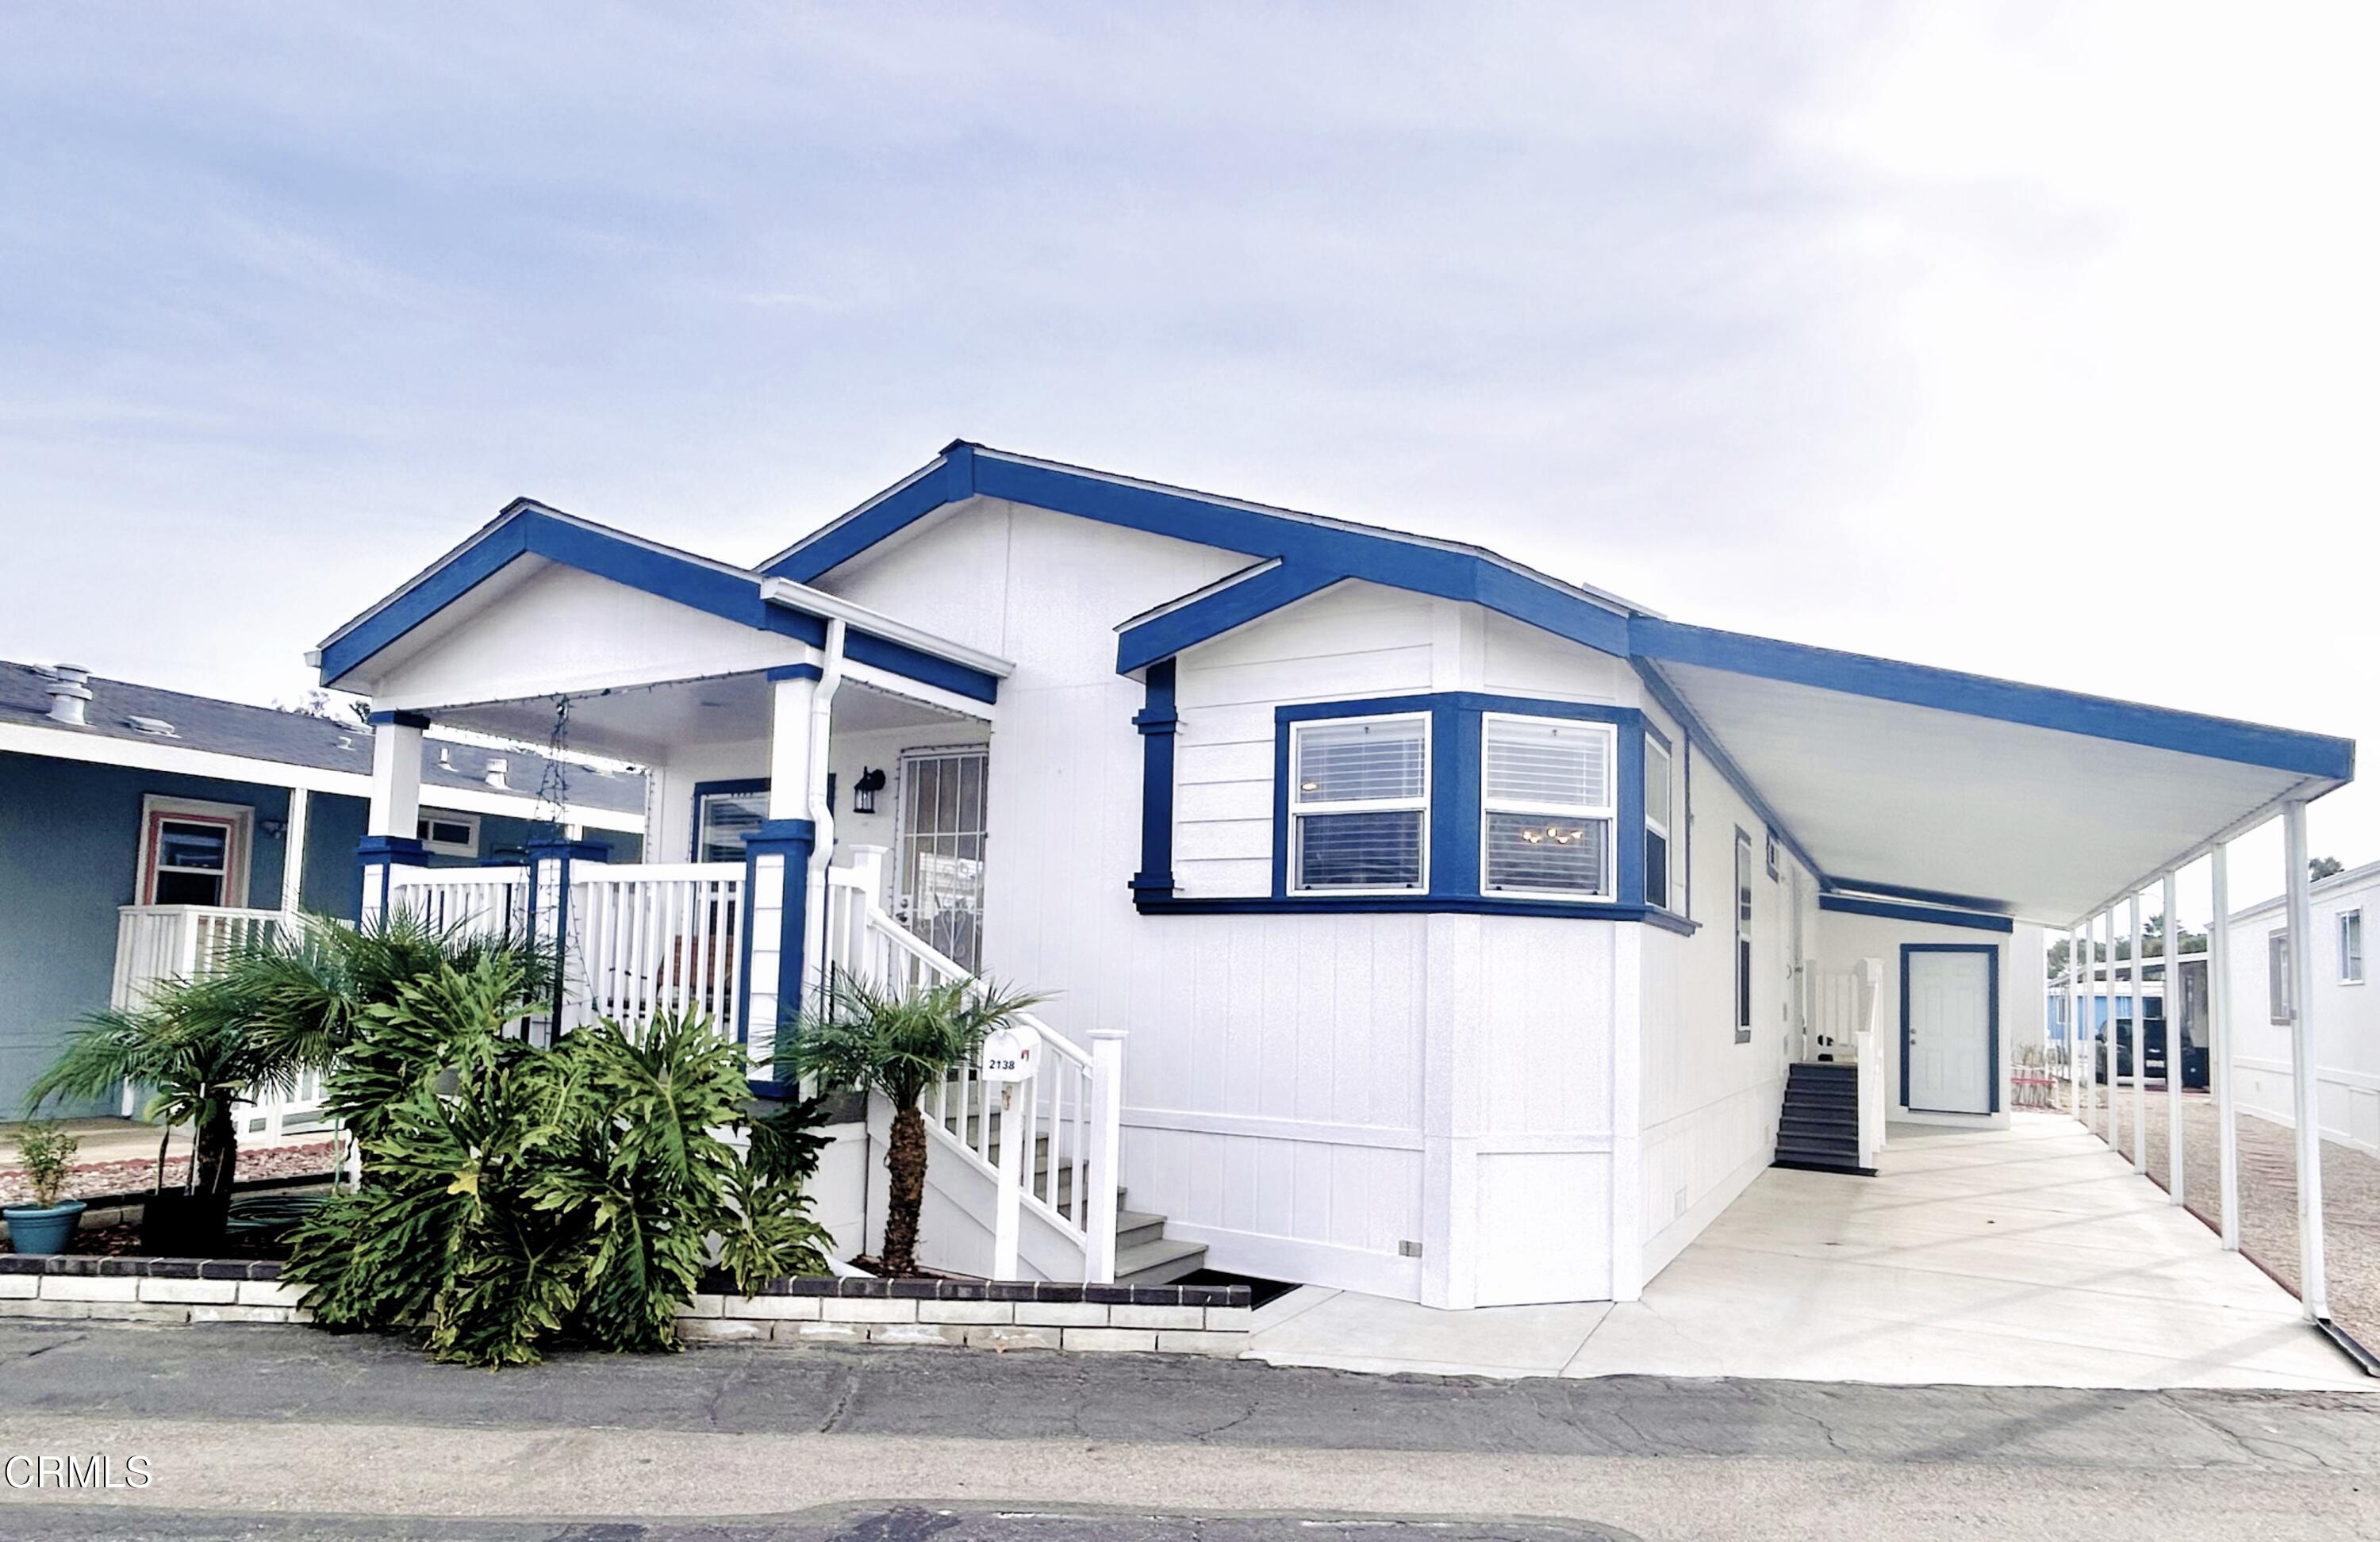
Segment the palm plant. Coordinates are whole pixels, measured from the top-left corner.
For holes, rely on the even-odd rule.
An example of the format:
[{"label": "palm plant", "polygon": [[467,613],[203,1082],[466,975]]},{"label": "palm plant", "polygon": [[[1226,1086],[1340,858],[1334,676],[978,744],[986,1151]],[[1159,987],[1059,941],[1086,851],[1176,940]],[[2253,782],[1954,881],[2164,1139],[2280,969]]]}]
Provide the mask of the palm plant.
[{"label": "palm plant", "polygon": [[922,1095],[977,1055],[986,1037],[1046,998],[1038,994],[1004,993],[986,981],[967,980],[895,990],[878,989],[838,969],[829,982],[820,1010],[803,1017],[791,1048],[779,1061],[797,1077],[815,1077],[820,1086],[851,1087],[880,1094],[892,1106],[891,1135],[885,1160],[889,1176],[882,1269],[890,1277],[914,1274],[928,1157],[926,1128],[919,1104]]}]

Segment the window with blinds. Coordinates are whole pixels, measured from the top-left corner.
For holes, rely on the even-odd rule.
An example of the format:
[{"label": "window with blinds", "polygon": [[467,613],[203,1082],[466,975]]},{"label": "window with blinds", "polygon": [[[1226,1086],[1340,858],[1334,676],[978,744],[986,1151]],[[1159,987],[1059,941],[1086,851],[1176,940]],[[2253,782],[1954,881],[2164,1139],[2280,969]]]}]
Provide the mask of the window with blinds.
[{"label": "window with blinds", "polygon": [[1669,871],[1671,825],[1671,756],[1648,733],[1645,740],[1644,801],[1645,805],[1645,903],[1663,908],[1670,908]]},{"label": "window with blinds", "polygon": [[1570,898],[1610,898],[1613,890],[1610,856],[1614,804],[1615,729],[1607,723],[1489,714],[1482,718],[1483,892]]},{"label": "window with blinds", "polygon": [[1295,892],[1404,892],[1425,890],[1429,745],[1427,715],[1323,720],[1293,723],[1291,728],[1289,809],[1290,889]]}]

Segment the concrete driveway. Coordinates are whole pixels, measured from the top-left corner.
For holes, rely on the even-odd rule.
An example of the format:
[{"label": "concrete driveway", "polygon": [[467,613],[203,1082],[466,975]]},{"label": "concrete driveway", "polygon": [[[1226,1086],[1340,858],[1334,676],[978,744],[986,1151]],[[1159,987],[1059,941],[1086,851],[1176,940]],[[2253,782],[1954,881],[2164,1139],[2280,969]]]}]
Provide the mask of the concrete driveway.
[{"label": "concrete driveway", "polygon": [[2380,1386],[2300,1317],[2297,1301],[2248,1260],[2221,1251],[2213,1234],[2066,1115],[2023,1111],[2004,1132],[1894,1126],[1875,1180],[1771,1169],[1651,1283],[1641,1301],[1443,1311],[1349,1293],[1302,1289],[1259,1311],[1249,1355],[1272,1362],[1382,1372],[1588,1377],[1631,1374],[1900,1383],[2146,1389],[2195,1387],[2370,1391]]}]

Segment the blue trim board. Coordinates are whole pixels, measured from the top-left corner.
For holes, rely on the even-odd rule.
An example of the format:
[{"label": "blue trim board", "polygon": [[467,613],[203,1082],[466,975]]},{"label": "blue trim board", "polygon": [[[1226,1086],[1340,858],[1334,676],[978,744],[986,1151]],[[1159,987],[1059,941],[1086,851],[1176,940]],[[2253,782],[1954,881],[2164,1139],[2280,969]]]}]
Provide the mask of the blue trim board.
[{"label": "blue trim board", "polygon": [[823,672],[820,665],[812,663],[796,663],[770,668],[764,672],[765,678],[772,683],[784,680],[806,680],[816,682],[823,679]]},{"label": "blue trim board", "polygon": [[1172,893],[1172,845],[1175,786],[1175,741],[1179,720],[1175,705],[1175,663],[1169,658],[1149,664],[1146,677],[1144,708],[1133,720],[1143,739],[1141,866],[1129,883],[1136,896],[1163,897]]},{"label": "blue trim board", "polygon": [[1967,910],[2004,915],[2012,913],[2013,907],[2009,902],[1913,887],[1889,884],[1839,876],[1830,880],[1835,891],[1906,900]]},{"label": "blue trim board", "polygon": [[1914,664],[1679,624],[1639,614],[1630,622],[1632,655],[1993,720],[2343,781],[2353,777],[2354,741],[2132,703]]},{"label": "blue trim board", "polygon": [[428,866],[428,852],[419,840],[409,837],[367,835],[358,844],[357,856],[359,900],[369,893],[370,886],[374,882],[373,870],[378,869],[378,908],[382,915],[386,913],[390,890],[389,868],[394,866]]},{"label": "blue trim board", "polygon": [[385,724],[419,729],[427,729],[432,722],[429,716],[417,712],[396,710],[370,711],[366,721],[375,727]]},{"label": "blue trim board", "polygon": [[[519,499],[492,524],[389,600],[382,608],[352,624],[321,647],[320,681],[331,686],[466,595],[517,558],[535,555],[768,633],[785,636],[815,647],[824,643],[827,624],[822,617],[760,597],[759,575],[713,565],[682,552],[657,548]],[[996,701],[998,679],[988,674],[854,628],[848,634],[844,651],[852,660],[982,701]]]},{"label": "blue trim board", "polygon": [[1116,673],[1128,674],[1335,585],[1342,577],[1329,571],[1305,571],[1284,564],[1224,588],[1120,633]]},{"label": "blue trim board", "polygon": [[1943,943],[1903,943],[1900,947],[1900,1106],[1912,1111],[1973,1115],[1973,1111],[1912,1109],[1910,1102],[1910,962],[1912,954],[1973,953],[1985,954],[1987,967],[1987,1114],[1997,1114],[2001,1109],[1999,1064],[1999,947],[1995,944]]},{"label": "blue trim board", "polygon": [[702,799],[707,795],[717,794],[740,794],[768,791],[772,783],[770,778],[735,778],[695,783],[689,795],[690,823],[688,838],[688,862],[699,861],[700,815]]},{"label": "blue trim board", "polygon": [[2003,933],[2012,932],[2014,924],[2009,916],[1983,914],[1860,898],[1835,892],[1822,892],[1818,897],[1819,909],[1823,911]]}]

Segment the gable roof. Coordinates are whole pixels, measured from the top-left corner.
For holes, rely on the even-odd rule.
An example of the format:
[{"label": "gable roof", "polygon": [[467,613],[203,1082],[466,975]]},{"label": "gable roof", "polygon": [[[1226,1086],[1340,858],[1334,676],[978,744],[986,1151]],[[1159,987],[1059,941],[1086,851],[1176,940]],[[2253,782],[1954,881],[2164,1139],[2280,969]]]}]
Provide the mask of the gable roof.
[{"label": "gable roof", "polygon": [[[120,744],[127,764],[140,747],[169,747],[257,762],[260,776],[277,765],[369,777],[371,769],[372,730],[358,722],[193,695],[94,675],[84,682],[92,694],[82,727],[50,722],[52,672],[33,665],[0,661],[0,730],[9,730],[5,747],[36,755],[65,747],[67,739]],[[437,807],[438,789],[516,800],[526,815],[535,804],[531,790],[542,785],[548,759],[534,752],[425,740],[422,782],[424,801]],[[571,807],[640,817],[645,804],[645,778],[638,773],[603,774],[564,761]],[[485,782],[491,760],[504,759],[513,791],[501,792]],[[171,724],[171,735],[139,730],[128,721],[137,717]],[[81,753],[76,759],[115,759],[114,755]]]}]

